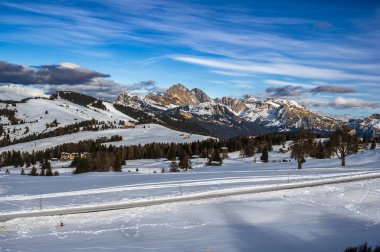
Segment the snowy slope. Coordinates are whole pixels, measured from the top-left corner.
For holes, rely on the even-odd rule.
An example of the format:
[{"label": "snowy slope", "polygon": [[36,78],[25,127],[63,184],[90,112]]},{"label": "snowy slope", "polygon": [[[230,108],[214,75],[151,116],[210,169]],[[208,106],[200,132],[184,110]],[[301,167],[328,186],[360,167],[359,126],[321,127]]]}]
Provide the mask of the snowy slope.
[{"label": "snowy slope", "polygon": [[95,140],[102,137],[110,137],[115,135],[119,135],[123,137],[123,140],[119,142],[112,142],[111,144],[116,146],[125,145],[132,145],[145,144],[155,142],[166,143],[175,142],[180,143],[201,141],[206,139],[209,137],[198,135],[185,133],[172,130],[157,124],[148,124],[144,125],[137,125],[136,128],[126,129],[111,129],[99,131],[84,131],[72,134],[42,139],[25,143],[21,143],[3,147],[0,148],[0,153],[9,150],[22,151],[43,150],[48,148],[52,148],[61,144],[70,142],[73,143],[86,140]]},{"label": "snowy slope", "polygon": [[[380,178],[365,181],[246,195],[160,205],[104,212],[44,217],[20,218],[0,223],[0,250],[9,251],[64,251],[246,251],[342,251],[346,248],[366,241],[373,245],[379,243],[380,223],[379,202]],[[19,168],[10,169],[12,175],[4,175],[4,168],[0,173],[0,214],[22,211],[104,205],[112,205],[124,202],[139,202],[151,199],[171,198],[213,192],[285,185],[308,181],[323,181],[327,179],[354,177],[360,174],[378,173],[380,169],[380,148],[352,155],[347,158],[348,167],[340,168],[338,159],[320,160],[307,160],[302,170],[296,170],[296,162],[276,163],[253,163],[251,158],[239,158],[232,152],[229,159],[225,160],[222,167],[209,167],[199,168],[187,173],[164,173],[150,174],[125,171],[134,167],[153,170],[168,165],[164,160],[129,160],[122,173],[90,173],[78,175],[66,174],[56,177],[32,177],[19,175]],[[278,146],[275,146],[270,159],[286,158],[286,154],[278,154]],[[67,163],[54,163],[54,167],[67,165]],[[60,227],[62,221],[64,226]]]},{"label": "snowy slope", "polygon": [[[279,185],[309,181],[318,181],[327,179],[340,178],[380,172],[380,148],[347,157],[348,167],[340,168],[338,159],[324,160],[307,160],[302,170],[296,170],[296,162],[276,163],[253,163],[251,158],[238,158],[226,160],[222,167],[207,167],[195,169],[191,172],[181,173],[160,173],[152,174],[153,170],[160,170],[168,166],[168,162],[161,160],[152,161],[149,167],[146,160],[128,161],[127,165],[122,173],[91,173],[79,175],[63,174],[58,177],[32,177],[19,175],[20,169],[11,169],[11,175],[5,175],[3,170],[0,176],[0,209],[4,212],[24,210],[37,210],[42,199],[45,208],[73,207],[122,202],[135,202],[140,200],[155,199],[178,196],[179,194],[188,195],[205,192]],[[133,168],[145,169],[151,169],[151,175],[136,173]],[[132,170],[131,174],[126,170]]]},{"label": "snowy slope", "polygon": [[[127,121],[135,121],[134,119],[121,113],[114,108],[112,104],[105,102],[102,103],[107,107],[107,111],[91,107],[86,107],[72,103],[66,100],[58,99],[54,100],[44,99],[31,99],[24,103],[17,103],[15,110],[17,110],[16,118],[25,121],[25,123],[16,125],[9,125],[5,126],[5,129],[10,129],[11,136],[17,138],[24,137],[30,134],[36,133],[40,133],[53,130],[58,127],[62,127],[79,122],[93,119],[110,123],[116,122],[116,126],[120,120]],[[46,125],[54,121],[56,118],[59,124],[57,127],[47,128]],[[26,127],[29,127],[29,132],[25,135]],[[0,123],[4,123],[2,120]]]}]

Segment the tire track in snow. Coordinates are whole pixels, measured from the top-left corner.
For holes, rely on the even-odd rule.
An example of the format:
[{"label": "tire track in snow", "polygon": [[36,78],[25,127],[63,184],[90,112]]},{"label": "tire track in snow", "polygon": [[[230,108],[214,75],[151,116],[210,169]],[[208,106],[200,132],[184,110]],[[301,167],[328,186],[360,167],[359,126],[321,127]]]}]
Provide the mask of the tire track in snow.
[{"label": "tire track in snow", "polygon": [[201,200],[246,194],[270,192],[282,190],[295,189],[340,183],[344,183],[364,180],[380,178],[380,173],[371,173],[373,174],[355,175],[357,176],[327,179],[318,181],[312,181],[278,185],[264,186],[235,189],[226,189],[226,190],[198,193],[175,197],[170,197],[145,201],[129,202],[112,204],[97,205],[81,207],[50,209],[38,211],[18,212],[4,214],[0,214],[0,220],[2,222],[17,218],[36,217],[59,215],[64,215],[86,213],[116,210],[150,206],[171,203]]}]

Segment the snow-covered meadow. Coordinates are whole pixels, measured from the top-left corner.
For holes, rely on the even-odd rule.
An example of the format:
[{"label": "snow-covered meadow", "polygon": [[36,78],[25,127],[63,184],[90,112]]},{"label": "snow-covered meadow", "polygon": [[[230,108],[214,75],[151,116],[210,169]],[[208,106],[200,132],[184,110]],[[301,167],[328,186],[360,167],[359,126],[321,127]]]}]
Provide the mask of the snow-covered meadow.
[{"label": "snow-covered meadow", "polygon": [[[320,251],[342,251],[347,247],[366,241],[373,245],[379,242],[380,224],[380,179],[374,180],[301,189],[288,190],[258,194],[161,205],[123,210],[73,215],[17,219],[0,224],[0,251],[171,251]],[[64,226],[60,227],[62,221]]]},{"label": "snow-covered meadow", "polygon": [[123,146],[153,143],[153,142],[168,143],[174,142],[181,143],[201,141],[205,140],[210,137],[200,135],[185,133],[177,131],[155,124],[147,124],[145,125],[137,125],[136,128],[124,129],[119,129],[121,128],[96,131],[84,131],[67,135],[47,138],[3,147],[0,148],[0,153],[2,152],[15,150],[16,151],[25,151],[30,152],[34,150],[43,150],[57,146],[66,143],[76,143],[80,141],[93,140],[104,137],[110,137],[116,135],[122,136],[123,140],[118,142],[109,143],[116,146]]},{"label": "snow-covered meadow", "polygon": [[[49,251],[54,244],[54,251],[78,250],[83,251],[246,251],[280,250],[304,251],[310,247],[311,251],[342,251],[345,247],[366,241],[373,244],[379,242],[380,222],[380,178],[355,182],[245,195],[230,196],[224,198],[172,203],[105,212],[43,217],[20,218],[0,223],[0,251]],[[54,209],[68,209],[126,203],[134,203],[214,193],[244,190],[252,188],[270,188],[275,186],[302,183],[310,181],[324,181],[345,178],[354,178],[364,174],[380,174],[380,149],[364,151],[348,157],[347,167],[341,168],[339,158],[322,160],[308,159],[302,170],[297,170],[295,161],[278,162],[289,159],[289,155],[278,152],[279,146],[275,146],[269,157],[277,162],[261,163],[258,155],[256,164],[252,158],[241,158],[237,153],[231,153],[221,167],[204,167],[205,160],[199,158],[192,160],[195,168],[190,172],[172,173],[167,172],[170,162],[164,159],[152,160],[130,160],[123,168],[123,172],[93,173],[73,175],[68,162],[53,162],[53,170],[58,169],[62,175],[55,177],[40,177],[20,176],[20,168],[10,168],[11,174],[6,176],[4,167],[0,173],[0,215]],[[59,226],[61,220],[65,227]]]}]

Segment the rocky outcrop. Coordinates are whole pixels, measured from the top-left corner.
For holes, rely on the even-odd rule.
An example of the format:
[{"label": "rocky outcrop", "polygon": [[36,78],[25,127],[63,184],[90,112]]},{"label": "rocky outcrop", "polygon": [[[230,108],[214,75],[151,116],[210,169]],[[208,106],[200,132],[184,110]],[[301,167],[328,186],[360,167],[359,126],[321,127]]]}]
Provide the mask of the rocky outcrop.
[{"label": "rocky outcrop", "polygon": [[203,91],[201,89],[195,88],[191,90],[191,92],[196,99],[197,99],[199,103],[205,103],[210,102],[212,101],[210,97]]},{"label": "rocky outcrop", "polygon": [[349,124],[354,127],[357,133],[357,134],[368,137],[380,137],[380,114],[374,114],[370,116],[363,119],[351,119],[349,120]]}]

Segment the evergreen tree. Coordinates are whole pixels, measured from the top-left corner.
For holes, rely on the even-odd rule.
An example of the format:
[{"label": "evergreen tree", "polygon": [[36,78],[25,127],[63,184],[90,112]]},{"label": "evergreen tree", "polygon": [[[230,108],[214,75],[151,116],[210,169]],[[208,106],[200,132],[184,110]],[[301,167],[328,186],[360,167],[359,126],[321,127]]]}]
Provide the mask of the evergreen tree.
[{"label": "evergreen tree", "polygon": [[370,148],[372,150],[376,148],[376,144],[375,140],[372,140]]},{"label": "evergreen tree", "polygon": [[116,156],[113,166],[113,171],[117,172],[121,172],[122,170],[122,161],[120,156]]},{"label": "evergreen tree", "polygon": [[266,162],[264,163],[268,162],[269,156],[268,149],[265,145],[262,152],[261,158],[260,158],[262,162]]},{"label": "evergreen tree", "polygon": [[35,166],[33,166],[29,174],[27,175],[32,176],[38,176],[37,170]]},{"label": "evergreen tree", "polygon": [[179,172],[178,165],[176,161],[174,160],[171,162],[170,169],[169,171],[172,172]]},{"label": "evergreen tree", "polygon": [[89,160],[86,158],[79,158],[78,157],[77,162],[76,168],[73,173],[76,174],[78,174],[88,172],[90,171],[90,166],[91,168]]},{"label": "evergreen tree", "polygon": [[180,156],[179,159],[179,168],[180,168],[186,171],[188,169],[189,161],[189,155],[186,153],[188,152],[182,151]]},{"label": "evergreen tree", "polygon": [[213,153],[213,162],[216,162],[219,166],[222,165],[223,161],[223,160],[221,156],[220,150],[218,147]]}]

